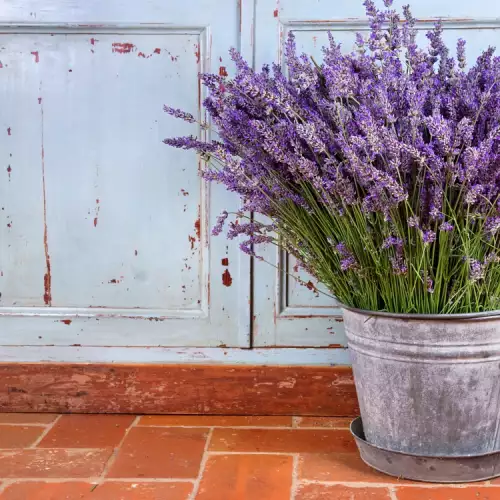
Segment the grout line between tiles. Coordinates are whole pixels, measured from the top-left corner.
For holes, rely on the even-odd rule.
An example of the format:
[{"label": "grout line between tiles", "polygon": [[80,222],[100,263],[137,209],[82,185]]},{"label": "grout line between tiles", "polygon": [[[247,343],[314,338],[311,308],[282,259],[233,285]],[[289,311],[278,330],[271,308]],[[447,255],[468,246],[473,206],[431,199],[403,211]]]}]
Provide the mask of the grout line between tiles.
[{"label": "grout line between tiles", "polygon": [[299,469],[299,454],[294,454],[293,457],[292,475],[291,492],[290,500],[295,500],[297,492],[299,481],[298,477]]},{"label": "grout line between tiles", "polygon": [[265,451],[261,452],[247,451],[208,451],[207,454],[216,456],[221,455],[266,455],[289,456],[293,456],[295,452],[288,451],[290,452],[283,452]]},{"label": "grout line between tiles", "polygon": [[228,429],[247,429],[270,430],[319,430],[323,431],[342,430],[348,431],[349,427],[294,427],[293,422],[290,426],[256,426],[212,425],[146,425],[142,424],[136,426],[143,428],[210,428],[217,429],[221,428]]},{"label": "grout line between tiles", "polygon": [[194,484],[195,480],[193,479],[179,478],[150,478],[144,477],[132,478],[106,478],[102,482],[100,477],[83,477],[69,478],[65,477],[59,478],[33,477],[20,477],[16,478],[0,479],[3,487],[6,483],[11,484],[19,482],[36,482],[51,483],[74,482],[87,482],[92,484],[108,482],[133,483],[187,483]]},{"label": "grout line between tiles", "polygon": [[433,483],[417,482],[399,483],[399,484],[379,482],[361,481],[325,481],[301,479],[301,483],[306,484],[318,484],[328,486],[333,486],[340,485],[355,488],[367,488],[371,487],[376,488],[389,488],[406,487],[418,489],[430,489],[442,487],[457,489],[475,488],[488,489],[496,485],[492,485],[483,483],[477,484],[479,483]]},{"label": "grout line between tiles", "polygon": [[116,460],[118,454],[128,434],[133,427],[135,427],[136,422],[139,420],[140,416],[136,416],[132,422],[126,430],[121,440],[114,449],[106,463],[101,474],[98,479],[95,483],[97,487],[104,482],[107,474]]},{"label": "grout line between tiles", "polygon": [[389,496],[390,500],[398,500],[395,487],[393,486],[388,488],[389,492]]},{"label": "grout line between tiles", "polygon": [[51,426],[56,422],[54,421],[55,422],[45,423],[0,423],[0,427],[8,426],[11,427],[47,427]]},{"label": "grout line between tiles", "polygon": [[195,480],[192,492],[188,500],[195,500],[199,490],[204,471],[210,454],[209,449],[210,443],[214,430],[215,429],[211,428],[208,433],[201,462],[200,464],[199,473],[197,479]]},{"label": "grout line between tiles", "polygon": [[55,425],[62,417],[62,415],[58,415],[52,423],[48,425],[47,426],[38,438],[33,442],[29,448],[36,448],[47,434],[50,432]]}]

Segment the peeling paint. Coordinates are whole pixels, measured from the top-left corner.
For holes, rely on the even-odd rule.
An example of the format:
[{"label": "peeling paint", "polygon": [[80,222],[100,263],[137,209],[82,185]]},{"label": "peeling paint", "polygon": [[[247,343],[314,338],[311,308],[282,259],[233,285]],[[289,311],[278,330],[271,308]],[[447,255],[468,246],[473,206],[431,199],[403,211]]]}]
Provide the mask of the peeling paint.
[{"label": "peeling paint", "polygon": [[227,266],[229,265],[229,261],[228,258],[223,258],[222,260],[221,258],[221,263],[223,266]]},{"label": "peeling paint", "polygon": [[47,201],[46,190],[45,169],[44,144],[44,118],[43,105],[41,105],[41,152],[42,174],[42,186],[43,208],[43,220],[44,228],[43,239],[44,249],[46,268],[44,276],[44,303],[50,307],[52,301],[51,288],[51,264],[48,243],[47,212]]},{"label": "peeling paint", "polygon": [[279,14],[279,13],[278,9],[275,9],[273,13],[274,17],[277,18]]},{"label": "peeling paint", "polygon": [[100,200],[98,199],[96,199],[96,204],[95,215],[93,223],[94,223],[94,227],[96,227],[98,223],[98,220],[100,208],[99,203],[100,205]]},{"label": "peeling paint", "polygon": [[161,49],[159,48],[155,48],[154,51],[155,54],[159,54],[161,53]]},{"label": "peeling paint", "polygon": [[3,67],[3,65],[1,61],[0,62],[0,69],[4,68]]},{"label": "peeling paint", "polygon": [[230,273],[228,269],[226,269],[222,275],[222,282],[224,286],[229,287],[232,285],[232,281],[233,281]]},{"label": "peeling paint", "polygon": [[189,234],[188,239],[191,245],[191,250],[193,250],[195,245],[196,239],[196,238],[190,235]]},{"label": "peeling paint", "polygon": [[194,224],[195,229],[198,240],[202,239],[201,238],[201,226],[200,217],[198,217]]},{"label": "peeling paint", "polygon": [[12,170],[11,165],[8,165],[7,170],[9,182],[10,182],[11,178],[11,174]]},{"label": "peeling paint", "polygon": [[38,97],[38,104],[41,104],[42,100],[42,97]]},{"label": "peeling paint", "polygon": [[219,75],[223,77],[227,77],[228,75],[226,68],[227,67],[221,66],[220,65],[219,71]]},{"label": "peeling paint", "polygon": [[136,48],[134,44],[130,43],[125,43],[113,42],[112,45],[112,52],[115,53],[124,54],[129,53],[136,50]]},{"label": "peeling paint", "polygon": [[200,46],[199,44],[195,44],[195,51],[194,53],[196,58],[196,62],[199,63],[200,63],[200,59],[201,55],[200,50]]},{"label": "peeling paint", "polygon": [[118,279],[112,279],[107,282],[110,284],[119,284],[121,281]]},{"label": "peeling paint", "polygon": [[11,136],[11,127],[9,127],[8,126],[7,131],[8,136]]},{"label": "peeling paint", "polygon": [[181,189],[180,191],[183,196],[188,196],[189,194],[189,192],[185,191],[187,190]]},{"label": "peeling paint", "polygon": [[92,37],[91,39],[90,37],[90,44],[94,46],[95,44],[98,40]]},{"label": "peeling paint", "polygon": [[138,256],[138,250],[135,250],[134,253],[135,256]]},{"label": "peeling paint", "polygon": [[64,323],[64,324],[69,326],[70,324],[71,326],[72,320],[70,319],[64,319],[59,321],[62,323]]},{"label": "peeling paint", "polygon": [[39,52],[37,51],[32,51],[31,54],[32,56],[33,54],[34,58],[35,63],[39,63]]}]

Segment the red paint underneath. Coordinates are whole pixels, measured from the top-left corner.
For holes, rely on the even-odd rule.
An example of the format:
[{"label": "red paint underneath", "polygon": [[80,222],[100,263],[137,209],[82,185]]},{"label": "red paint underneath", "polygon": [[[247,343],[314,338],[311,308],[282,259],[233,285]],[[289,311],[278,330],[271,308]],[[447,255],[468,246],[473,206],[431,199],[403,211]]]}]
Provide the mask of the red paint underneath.
[{"label": "red paint underneath", "polygon": [[221,263],[223,266],[227,266],[229,265],[229,261],[228,258],[223,258],[222,260],[221,258]]},{"label": "red paint underneath", "polygon": [[191,245],[191,250],[193,250],[195,245],[196,239],[196,238],[190,235],[189,234],[188,238]]},{"label": "red paint underneath", "polygon": [[233,280],[228,269],[226,269],[222,275],[222,282],[224,286],[229,287],[231,286]]},{"label": "red paint underneath", "polygon": [[308,281],[305,285],[308,289],[313,291],[317,289],[316,288],[314,284],[313,285],[312,281]]},{"label": "red paint underneath", "polygon": [[120,283],[120,280],[114,279],[112,279],[107,282],[111,284],[116,284]]},{"label": "red paint underneath", "polygon": [[9,127],[8,126],[7,131],[8,136],[11,136],[11,127]]},{"label": "red paint underneath", "polygon": [[43,238],[46,267],[46,271],[44,275],[44,303],[50,306],[52,301],[51,288],[51,265],[48,244],[47,212],[46,199],[45,165],[44,154],[44,119],[43,106],[41,106],[41,152],[42,174],[43,205],[43,214],[44,234]]},{"label": "red paint underneath", "polygon": [[194,226],[195,228],[196,234],[199,241],[201,238],[201,225],[200,218],[198,218],[195,222]]},{"label": "red paint underneath", "polygon": [[227,77],[228,75],[226,68],[227,67],[221,66],[220,65],[219,71],[219,75],[223,77]]},{"label": "red paint underneath", "polygon": [[4,68],[3,67],[3,65],[1,61],[0,62],[0,69]]},{"label": "red paint underneath", "polygon": [[155,48],[154,51],[155,54],[159,54],[161,53],[161,49],[159,48]]},{"label": "red paint underneath", "polygon": [[200,54],[200,48],[199,44],[195,44],[195,51],[194,53],[196,58],[196,62],[199,63],[200,61],[201,52]]},{"label": "red paint underneath", "polygon": [[98,217],[95,217],[93,223],[95,228],[98,224]]},{"label": "red paint underneath", "polygon": [[131,43],[123,43],[115,42],[113,43],[112,44],[112,52],[117,53],[123,54],[133,52],[131,51],[135,50],[135,45]]},{"label": "red paint underneath", "polygon": [[95,38],[91,38],[90,41],[91,45],[95,45],[96,40]]},{"label": "red paint underneath", "polygon": [[42,100],[42,98],[40,97],[38,97],[38,104],[41,104]]},{"label": "red paint underneath", "polygon": [[279,13],[278,9],[275,9],[273,13],[275,18],[278,17]]},{"label": "red paint underneath", "polygon": [[72,321],[71,319],[63,319],[65,320],[60,320],[60,322],[64,323],[65,325],[69,325],[73,322]]},{"label": "red paint underneath", "polygon": [[35,58],[35,63],[39,63],[39,52],[37,51],[32,51],[31,53]]}]

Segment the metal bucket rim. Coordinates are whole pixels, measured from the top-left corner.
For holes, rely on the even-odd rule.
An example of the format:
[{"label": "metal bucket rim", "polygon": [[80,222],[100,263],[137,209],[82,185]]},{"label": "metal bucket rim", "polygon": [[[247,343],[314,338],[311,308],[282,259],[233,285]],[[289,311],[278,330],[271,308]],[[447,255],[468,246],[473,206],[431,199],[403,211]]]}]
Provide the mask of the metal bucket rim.
[{"label": "metal bucket rim", "polygon": [[451,460],[481,457],[485,457],[499,454],[500,451],[494,451],[480,454],[462,455],[437,455],[415,454],[393,450],[375,445],[366,440],[365,436],[360,436],[354,427],[360,425],[362,430],[362,417],[358,416],[352,420],[349,426],[350,433],[355,439],[363,442],[370,447],[398,455],[421,458],[433,458],[443,460]]},{"label": "metal bucket rim", "polygon": [[500,310],[489,311],[474,313],[448,314],[430,314],[408,313],[393,313],[381,311],[371,311],[348,306],[340,303],[339,306],[343,309],[367,316],[378,316],[390,318],[416,320],[458,320],[462,319],[467,320],[493,318],[498,317],[500,320]]}]

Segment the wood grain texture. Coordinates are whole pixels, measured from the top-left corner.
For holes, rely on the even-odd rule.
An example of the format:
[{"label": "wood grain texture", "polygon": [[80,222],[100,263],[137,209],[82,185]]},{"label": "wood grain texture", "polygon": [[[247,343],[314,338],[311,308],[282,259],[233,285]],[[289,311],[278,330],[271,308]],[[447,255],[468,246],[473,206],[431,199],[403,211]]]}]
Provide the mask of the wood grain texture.
[{"label": "wood grain texture", "polygon": [[306,366],[168,365],[112,364],[4,363],[0,365],[0,412],[118,413],[175,414],[277,415],[353,416],[359,413],[352,373],[350,367]]}]

